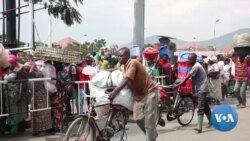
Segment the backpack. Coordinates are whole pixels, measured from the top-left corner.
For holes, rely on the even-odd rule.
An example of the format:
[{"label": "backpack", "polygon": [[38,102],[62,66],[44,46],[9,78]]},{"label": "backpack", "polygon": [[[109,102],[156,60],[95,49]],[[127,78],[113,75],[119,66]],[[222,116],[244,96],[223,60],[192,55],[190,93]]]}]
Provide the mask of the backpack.
[{"label": "backpack", "polygon": [[161,47],[159,50],[160,59],[161,58],[162,58],[167,55],[168,57],[169,55],[169,51],[168,46],[163,46],[165,47]]}]

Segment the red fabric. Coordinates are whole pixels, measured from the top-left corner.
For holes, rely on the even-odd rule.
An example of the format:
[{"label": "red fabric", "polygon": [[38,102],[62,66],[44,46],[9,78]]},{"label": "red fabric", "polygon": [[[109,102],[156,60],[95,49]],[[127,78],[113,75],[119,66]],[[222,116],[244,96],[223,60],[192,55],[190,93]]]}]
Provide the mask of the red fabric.
[{"label": "red fabric", "polygon": [[158,64],[161,68],[165,62],[163,59],[159,59]]},{"label": "red fabric", "polygon": [[0,70],[0,78],[3,78],[4,77],[4,73]]},{"label": "red fabric", "polygon": [[239,63],[241,62],[237,61],[235,63],[235,80],[248,80],[248,76],[247,69],[248,71],[247,65],[244,61],[244,63]]},{"label": "red fabric", "polygon": [[[84,67],[79,67],[79,77],[80,81],[89,81],[90,79],[89,75],[83,74],[82,71]],[[80,88],[84,88],[84,83],[81,83],[80,86]]]},{"label": "red fabric", "polygon": [[158,64],[160,67],[167,69],[171,69],[171,63],[167,62],[167,63],[163,60],[165,59],[159,59]]},{"label": "red fabric", "polygon": [[168,97],[167,92],[164,88],[160,87],[159,86],[160,100],[162,102],[166,101]]},{"label": "red fabric", "polygon": [[164,65],[163,63],[163,68],[169,70],[171,69],[171,64],[169,63],[165,63]]},{"label": "red fabric", "polygon": [[67,96],[65,87],[58,87],[58,89],[59,91],[55,93],[51,93],[50,96],[50,102],[52,109],[52,113],[51,115],[53,128],[56,130],[60,130],[61,127],[64,126],[63,124],[66,118],[67,114],[67,110],[66,106],[67,100]]},{"label": "red fabric", "polygon": [[147,48],[146,50],[145,48],[144,54],[145,58],[153,59],[157,58],[159,51],[157,49],[153,48]]},{"label": "red fabric", "polygon": [[185,83],[185,84],[179,87],[178,90],[180,92],[183,94],[192,94],[193,90],[192,89],[192,78],[189,78]]}]

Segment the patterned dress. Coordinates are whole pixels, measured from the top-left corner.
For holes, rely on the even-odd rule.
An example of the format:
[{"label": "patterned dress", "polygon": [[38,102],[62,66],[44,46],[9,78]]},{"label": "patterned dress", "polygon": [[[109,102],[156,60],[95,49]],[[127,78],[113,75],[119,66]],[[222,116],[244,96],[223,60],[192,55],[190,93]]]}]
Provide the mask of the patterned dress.
[{"label": "patterned dress", "polygon": [[[6,113],[10,114],[7,118],[7,124],[10,125],[15,125],[22,121],[23,121],[28,118],[28,102],[26,98],[27,98],[25,94],[22,94],[24,96],[22,96],[20,101],[18,101],[18,98],[21,92],[22,93],[24,92],[22,90],[24,86],[23,84],[25,83],[9,83],[5,85],[4,86],[4,93]],[[15,70],[12,72],[7,72],[5,75],[4,79],[9,81],[17,79],[17,73]]]},{"label": "patterned dress", "polygon": [[61,86],[63,87],[58,88],[58,92],[50,94],[50,98],[52,110],[52,125],[54,130],[59,131],[57,130],[62,130],[63,126],[63,123],[65,120],[67,112],[66,107],[66,91],[65,87]]},{"label": "patterned dress", "polygon": [[[44,131],[49,129],[52,128],[51,111],[52,110],[41,110],[43,111],[39,111],[31,112],[31,127],[33,131],[33,132]],[[47,94],[43,81],[37,81],[33,83],[31,81],[31,92],[33,91],[32,89],[34,86],[34,97],[32,97],[31,104],[31,108],[32,110],[37,109],[42,109],[48,107],[46,106],[50,107],[49,99],[47,104]],[[35,73],[35,78],[43,78],[43,77],[42,73],[38,72]]]}]

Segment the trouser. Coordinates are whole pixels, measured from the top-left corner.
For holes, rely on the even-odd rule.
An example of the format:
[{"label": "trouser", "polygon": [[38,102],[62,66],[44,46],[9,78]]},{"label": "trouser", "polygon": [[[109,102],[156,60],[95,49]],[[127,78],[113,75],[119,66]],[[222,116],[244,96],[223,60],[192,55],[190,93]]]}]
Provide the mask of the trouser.
[{"label": "trouser", "polygon": [[84,113],[84,93],[85,89],[81,88],[79,94],[76,94],[76,102],[77,112],[80,116],[81,115]]},{"label": "trouser", "polygon": [[140,101],[135,101],[133,109],[133,113],[134,119],[135,120],[137,124],[144,133],[146,136],[146,141],[156,141],[157,135],[156,124],[158,116],[157,114],[158,106],[158,90],[154,90],[145,97]]},{"label": "trouser", "polygon": [[67,95],[66,104],[67,114],[68,116],[72,115],[71,107],[71,103],[72,95],[74,94],[70,93],[67,92],[67,93],[66,97]]},{"label": "trouser", "polygon": [[227,94],[227,88],[225,84],[223,83],[221,84],[222,88],[221,87],[222,91],[222,98],[224,99]]},{"label": "trouser", "polygon": [[197,94],[198,98],[198,103],[197,107],[198,109],[197,114],[200,115],[204,115],[204,114],[208,117],[210,117],[211,113],[211,110],[209,106],[207,96],[209,93],[199,93]]},{"label": "trouser", "polygon": [[234,87],[234,91],[240,105],[241,104],[246,104],[246,89],[248,85],[248,81],[246,80],[236,80],[235,86]]}]

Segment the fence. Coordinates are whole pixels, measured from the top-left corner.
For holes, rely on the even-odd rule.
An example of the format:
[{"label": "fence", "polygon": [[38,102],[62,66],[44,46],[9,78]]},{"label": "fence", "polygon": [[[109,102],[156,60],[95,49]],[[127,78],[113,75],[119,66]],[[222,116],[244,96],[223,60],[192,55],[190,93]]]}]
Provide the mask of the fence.
[{"label": "fence", "polygon": [[162,85],[166,85],[166,80],[167,76],[163,75],[164,76],[154,76],[153,79],[157,84]]},{"label": "fence", "polygon": [[[75,93],[76,98],[71,99],[71,108],[72,106],[71,112],[75,115],[79,115],[83,114],[84,110],[83,112],[82,108],[87,106],[84,105],[81,105],[82,102],[85,103],[84,101],[86,101],[86,97],[85,99],[84,95],[88,95],[87,92],[87,84],[90,82],[88,81],[73,81],[75,82],[71,82],[77,85],[77,92],[79,93]],[[74,107],[75,107],[75,105],[77,109],[76,111]],[[80,85],[84,85],[82,87],[82,89]]]},{"label": "fence", "polygon": [[[32,90],[32,98],[34,99],[34,93],[35,93],[34,90],[35,83],[33,82],[42,81],[48,81],[52,79],[50,78],[37,78],[33,79],[22,79],[18,80],[4,81],[0,81],[0,94],[1,110],[0,117],[3,117],[16,114],[22,114],[20,113],[3,113],[3,86],[4,84],[13,83],[29,82],[31,82]],[[50,105],[49,104],[49,100],[48,89],[47,91],[47,106],[44,108],[36,109],[32,109],[29,111],[25,112],[25,113],[29,112],[33,112],[47,110],[51,109]],[[31,103],[34,108],[34,100],[33,101],[32,103]]]}]

